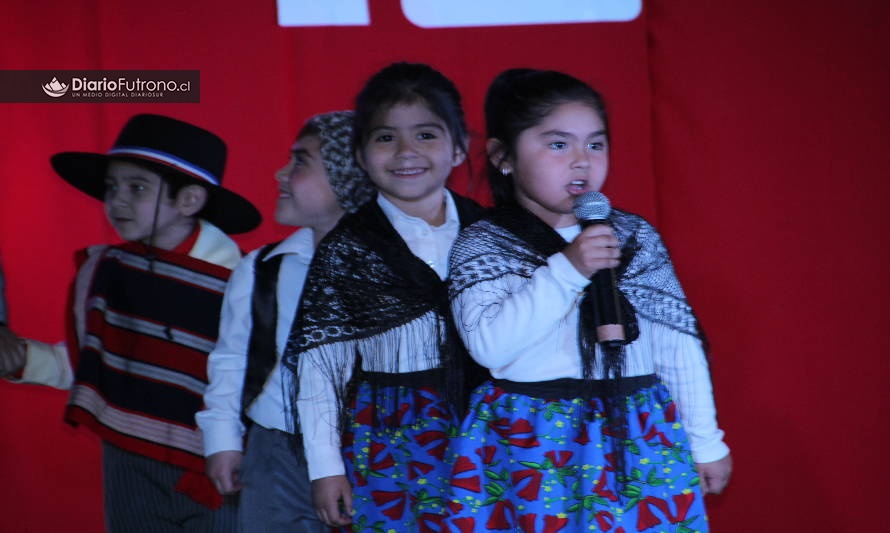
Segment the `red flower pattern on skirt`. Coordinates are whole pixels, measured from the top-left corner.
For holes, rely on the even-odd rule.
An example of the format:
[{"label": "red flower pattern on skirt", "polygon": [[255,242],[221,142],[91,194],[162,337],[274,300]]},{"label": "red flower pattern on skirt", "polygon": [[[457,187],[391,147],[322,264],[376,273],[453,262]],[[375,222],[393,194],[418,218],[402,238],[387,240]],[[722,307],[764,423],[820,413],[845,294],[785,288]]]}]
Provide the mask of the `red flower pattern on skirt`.
[{"label": "red flower pattern on skirt", "polygon": [[[455,462],[452,474],[451,485],[477,493],[481,492],[481,483],[480,476],[475,474],[475,467],[471,460],[467,457],[461,456]],[[462,478],[457,476],[467,472],[474,472],[471,476]]]},{"label": "red flower pattern on skirt", "polygon": [[540,444],[533,434],[532,427],[528,420],[520,419],[512,422],[506,418],[501,418],[490,424],[491,428],[503,438],[507,440],[508,445],[512,446],[528,448],[535,447]]},{"label": "red flower pattern on skirt", "polygon": [[[652,529],[677,533],[709,530],[697,476],[682,426],[676,423],[677,410],[661,383],[627,396],[628,429],[623,442],[623,461],[617,461],[614,431],[606,426],[606,410],[600,400],[544,400],[508,393],[488,383],[477,389],[470,400],[471,409],[450,449],[451,481],[445,530],[462,533],[492,531],[521,531],[525,533],[588,531],[591,526],[602,532],[619,533]],[[616,472],[616,464],[623,464],[624,472]]]},{"label": "red flower pattern on skirt", "polygon": [[[424,533],[440,533],[445,512],[444,492],[449,482],[452,466],[443,461],[450,437],[456,429],[456,416],[440,416],[449,412],[441,396],[432,390],[406,387],[378,387],[379,405],[372,405],[371,387],[363,382],[358,388],[353,409],[354,417],[342,440],[347,476],[353,485],[353,526],[342,530],[355,532],[418,531]],[[375,420],[383,420],[382,427],[375,427]],[[385,406],[393,406],[389,412]]]}]

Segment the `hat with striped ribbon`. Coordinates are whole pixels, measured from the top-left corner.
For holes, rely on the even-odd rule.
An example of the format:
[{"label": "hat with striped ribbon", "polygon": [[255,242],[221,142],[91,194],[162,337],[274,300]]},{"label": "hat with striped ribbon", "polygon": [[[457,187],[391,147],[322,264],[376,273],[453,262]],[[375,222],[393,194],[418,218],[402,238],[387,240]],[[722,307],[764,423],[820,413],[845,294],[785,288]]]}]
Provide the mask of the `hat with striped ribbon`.
[{"label": "hat with striped ribbon", "polygon": [[211,132],[183,121],[160,115],[140,114],[131,118],[124,126],[110,150],[104,154],[81,152],[64,152],[53,155],[50,160],[53,168],[64,180],[91,196],[104,201],[106,170],[110,161],[121,160],[141,165],[169,180],[174,180],[182,184],[200,184],[208,191],[208,202],[198,215],[229,234],[246,232],[255,228],[261,223],[261,215],[254,205],[242,196],[222,187],[222,179],[226,161],[227,149],[223,140]]}]

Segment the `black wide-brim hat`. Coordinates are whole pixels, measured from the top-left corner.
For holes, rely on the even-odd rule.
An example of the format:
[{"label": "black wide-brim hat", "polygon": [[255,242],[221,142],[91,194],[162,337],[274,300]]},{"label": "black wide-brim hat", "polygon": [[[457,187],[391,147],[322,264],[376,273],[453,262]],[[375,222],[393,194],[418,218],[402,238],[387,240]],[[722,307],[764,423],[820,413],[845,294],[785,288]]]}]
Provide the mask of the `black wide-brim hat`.
[{"label": "black wide-brim hat", "polygon": [[256,228],[262,220],[260,213],[250,201],[221,186],[227,151],[224,141],[213,133],[188,123],[161,115],[141,114],[133,117],[125,124],[111,149],[105,154],[81,152],[64,152],[53,155],[50,160],[53,168],[63,179],[88,195],[104,201],[106,172],[109,162],[115,160],[127,161],[144,166],[170,180],[175,180],[184,185],[195,184],[203,186],[208,192],[207,204],[198,215],[228,234],[243,233]]}]

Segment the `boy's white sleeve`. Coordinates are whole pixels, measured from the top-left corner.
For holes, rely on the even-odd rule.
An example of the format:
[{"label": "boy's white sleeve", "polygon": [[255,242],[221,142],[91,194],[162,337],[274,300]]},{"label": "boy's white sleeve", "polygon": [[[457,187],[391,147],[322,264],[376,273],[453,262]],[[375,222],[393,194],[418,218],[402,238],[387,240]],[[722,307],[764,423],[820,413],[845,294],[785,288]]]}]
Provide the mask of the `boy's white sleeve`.
[{"label": "boy's white sleeve", "polygon": [[[340,436],[338,430],[338,412],[335,392],[329,376],[325,375],[305,354],[301,354],[299,365],[299,377],[300,389],[297,401],[300,427],[302,433],[309,477],[310,480],[345,474],[345,467],[341,453]],[[333,349],[337,345],[327,345],[326,350]],[[352,369],[351,364],[343,368]],[[346,375],[343,382],[350,378]]]},{"label": "boy's white sleeve", "polygon": [[[74,373],[66,342],[51,344],[31,339],[24,339],[26,344],[26,361],[21,379],[10,379],[14,382],[44,385],[65,390],[72,388],[74,378]],[[89,248],[87,258],[76,274],[73,284],[73,306],[71,310],[73,317],[75,332],[79,343],[85,336],[88,291],[96,268],[107,246],[100,245]]]},{"label": "boy's white sleeve", "polygon": [[10,378],[10,381],[18,383],[44,385],[65,390],[70,389],[73,383],[73,373],[66,344],[62,341],[53,345],[30,339],[25,339],[26,351],[26,361],[21,378],[17,379]]},{"label": "boy's white sleeve", "polygon": [[253,252],[242,260],[233,272],[228,282],[222,305],[219,334],[215,347],[209,355],[207,364],[208,384],[204,394],[205,409],[196,413],[196,421],[203,433],[205,457],[221,451],[242,451],[245,428],[240,417],[243,384],[247,366],[247,356],[252,325],[251,302],[254,280],[254,262],[257,252]]}]

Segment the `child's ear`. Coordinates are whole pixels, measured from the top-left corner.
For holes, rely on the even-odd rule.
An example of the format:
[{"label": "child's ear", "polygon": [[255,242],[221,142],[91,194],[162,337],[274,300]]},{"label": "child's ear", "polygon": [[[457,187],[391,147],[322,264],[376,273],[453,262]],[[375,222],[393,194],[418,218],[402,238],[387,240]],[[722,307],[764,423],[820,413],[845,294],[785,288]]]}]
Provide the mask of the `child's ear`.
[{"label": "child's ear", "polygon": [[467,156],[468,147],[459,144],[455,144],[453,150],[452,167],[456,167],[463,163]]},{"label": "child's ear", "polygon": [[175,203],[177,208],[183,216],[190,217],[194,216],[201,211],[207,202],[208,194],[207,190],[202,186],[193,184],[182,187],[177,194]]},{"label": "child's ear", "polygon": [[512,163],[507,156],[507,151],[503,142],[495,138],[489,138],[486,142],[486,150],[488,158],[493,166],[503,173],[508,174],[513,172]]}]

